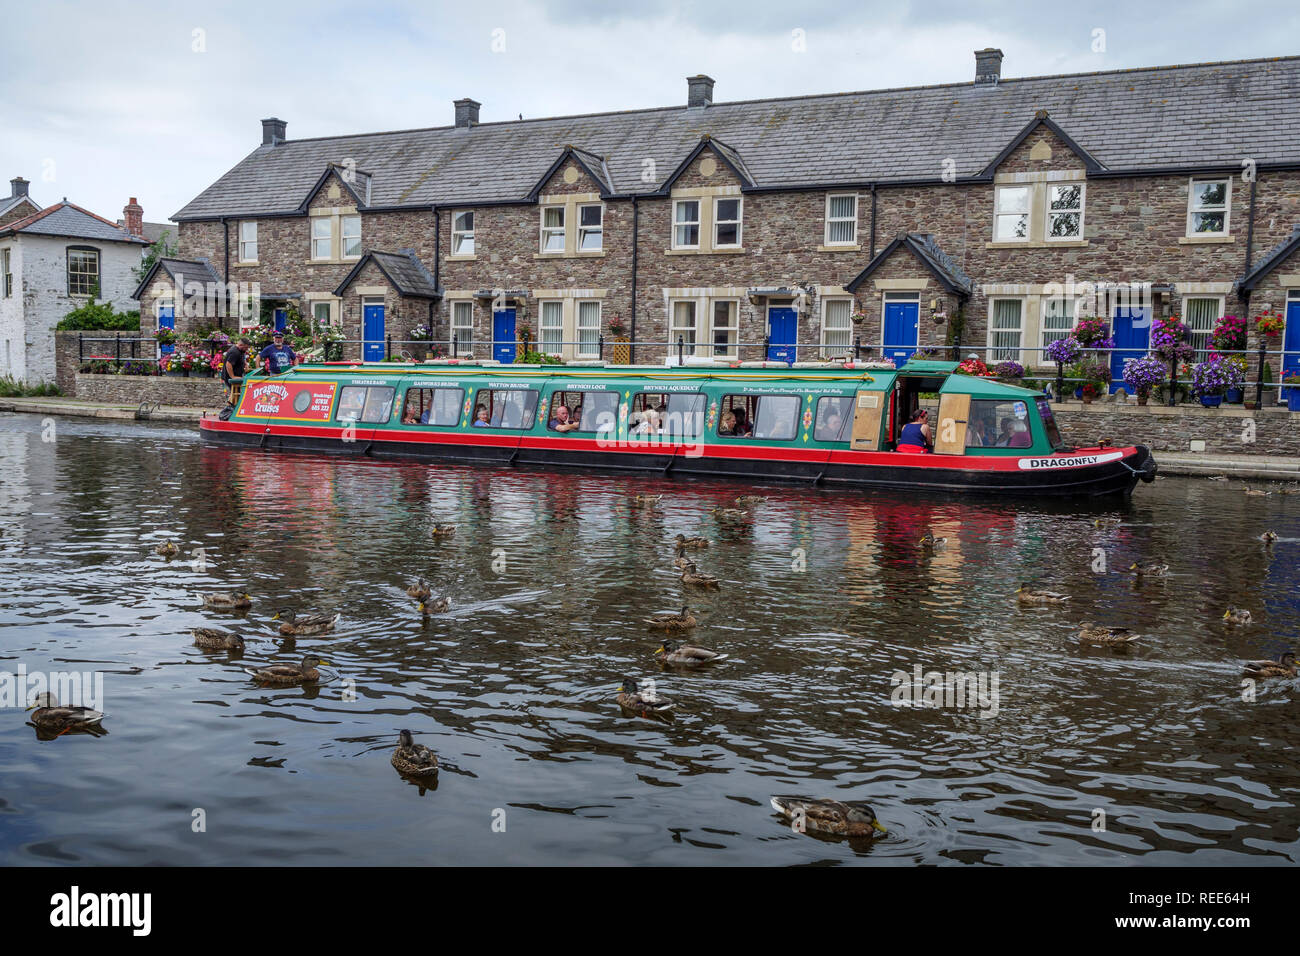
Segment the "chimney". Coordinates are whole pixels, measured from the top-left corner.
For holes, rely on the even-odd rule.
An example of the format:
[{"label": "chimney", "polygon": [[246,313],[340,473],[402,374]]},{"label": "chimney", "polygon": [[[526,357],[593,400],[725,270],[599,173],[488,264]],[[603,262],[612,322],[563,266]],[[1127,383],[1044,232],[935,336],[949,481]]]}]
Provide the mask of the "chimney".
[{"label": "chimney", "polygon": [[136,197],[131,197],[128,204],[123,208],[124,228],[133,236],[143,238],[143,209],[138,203]]},{"label": "chimney", "polygon": [[24,197],[28,196],[28,190],[29,182],[20,176],[11,180],[11,198]]},{"label": "chimney", "polygon": [[975,81],[976,85],[997,85],[1000,79],[1003,52],[999,49],[991,48],[975,51],[976,65],[976,72]]},{"label": "chimney", "polygon": [[286,140],[286,122],[277,118],[262,119],[262,146],[274,146]]},{"label": "chimney", "polygon": [[704,74],[700,74],[695,76],[687,77],[688,87],[688,107],[705,107],[712,104],[713,98],[714,79]]},{"label": "chimney", "polygon": [[479,111],[482,104],[470,98],[463,98],[454,101],[455,113],[455,126],[459,128],[466,128],[479,124]]}]

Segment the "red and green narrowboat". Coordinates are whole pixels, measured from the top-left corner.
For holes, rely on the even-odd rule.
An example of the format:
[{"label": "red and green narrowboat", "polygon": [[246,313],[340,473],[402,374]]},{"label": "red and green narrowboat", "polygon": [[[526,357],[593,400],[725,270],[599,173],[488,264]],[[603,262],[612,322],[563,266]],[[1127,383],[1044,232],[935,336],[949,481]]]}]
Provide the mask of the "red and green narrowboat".
[{"label": "red and green narrowboat", "polygon": [[[845,365],[754,367],[545,366],[462,363],[337,363],[301,365],[278,375],[250,374],[232,414],[203,418],[200,434],[210,442],[263,448],[439,461],[593,469],[698,477],[806,481],[824,484],[1050,496],[1130,495],[1138,480],[1153,481],[1157,466],[1147,447],[1067,447],[1043,393],[957,372],[955,363],[913,360],[897,370]],[[932,450],[910,451],[899,447],[903,426],[917,407],[930,407]]]}]

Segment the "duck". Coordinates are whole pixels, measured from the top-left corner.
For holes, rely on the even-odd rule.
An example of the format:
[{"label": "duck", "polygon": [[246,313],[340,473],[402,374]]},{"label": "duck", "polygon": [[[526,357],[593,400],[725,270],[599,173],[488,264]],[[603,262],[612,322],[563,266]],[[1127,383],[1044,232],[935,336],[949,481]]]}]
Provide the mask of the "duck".
[{"label": "duck", "polygon": [[338,612],[332,613],[317,613],[300,616],[292,609],[280,609],[273,616],[273,620],[283,620],[279,627],[279,633],[286,636],[311,635],[325,633],[333,630],[341,616]]},{"label": "duck", "polygon": [[1107,517],[1103,516],[1095,519],[1093,523],[1094,527],[1100,529],[1109,529],[1117,527],[1121,524],[1120,519],[1115,517]]},{"label": "duck", "polygon": [[651,508],[656,506],[662,499],[663,495],[658,495],[636,494],[631,501],[632,507],[640,507]]},{"label": "duck", "polygon": [[443,613],[449,610],[450,606],[450,600],[448,596],[444,596],[433,600],[423,600],[419,603],[418,608],[421,614],[426,617],[435,613]]},{"label": "duck", "polygon": [[257,682],[285,686],[289,686],[317,682],[321,676],[317,666],[328,662],[310,655],[303,658],[302,663],[281,662],[258,669],[244,668]]},{"label": "duck", "polygon": [[765,502],[768,500],[768,496],[750,495],[743,495],[735,498],[735,503],[742,508]]},{"label": "duck", "polygon": [[1247,487],[1244,489],[1246,496],[1269,496],[1273,492]]},{"label": "duck", "polygon": [[679,552],[688,549],[706,549],[709,545],[709,540],[703,537],[687,537],[680,533],[676,535],[675,544]]},{"label": "duck", "polygon": [[1243,676],[1257,679],[1283,677],[1295,677],[1297,673],[1295,653],[1288,651],[1281,654],[1277,660],[1265,660],[1249,661],[1244,664]]},{"label": "duck", "polygon": [[1127,628],[1092,624],[1092,622],[1084,622],[1080,624],[1079,640],[1083,643],[1114,647],[1125,646],[1138,640],[1140,636],[1132,633]]},{"label": "duck", "polygon": [[1259,537],[1260,540],[1268,544],[1271,544],[1277,540],[1278,536],[1276,532],[1271,530],[1265,530]]},{"label": "duck", "polygon": [[788,820],[803,822],[803,830],[840,836],[853,837],[871,836],[876,832],[887,833],[887,829],[879,822],[871,807],[863,801],[840,801],[824,798],[811,798],[800,796],[772,796],[771,803],[772,808]]},{"label": "duck", "polygon": [[1022,604],[1048,604],[1063,603],[1069,600],[1068,595],[1057,592],[1032,588],[1027,584],[1022,584],[1016,591],[1017,601]]},{"label": "duck", "polygon": [[1154,563],[1143,565],[1135,563],[1131,565],[1129,570],[1139,577],[1147,576],[1156,577],[1166,576],[1170,567],[1166,564]]},{"label": "duck", "polygon": [[179,555],[181,549],[174,542],[168,541],[154,547],[154,553],[169,558]]},{"label": "duck", "polygon": [[61,734],[66,732],[95,731],[108,714],[87,707],[72,705],[59,705],[54,694],[50,692],[43,692],[36,695],[27,710],[32,712],[30,720],[40,730]]},{"label": "duck", "polygon": [[421,578],[409,585],[406,590],[408,596],[419,601],[425,601],[431,596],[432,592],[425,579]]},{"label": "duck", "polygon": [[411,731],[402,728],[399,733],[399,743],[391,755],[390,762],[400,775],[414,777],[427,777],[438,773],[438,759],[436,754],[425,745],[415,743]]},{"label": "duck", "polygon": [[727,524],[741,524],[749,520],[750,516],[748,512],[744,510],[733,508],[720,508],[713,508],[711,513],[722,523]]},{"label": "duck", "polygon": [[678,568],[684,570],[693,566],[693,562],[687,557],[684,552],[679,552],[674,561],[674,565]]},{"label": "duck", "polygon": [[633,678],[622,677],[618,689],[617,703],[626,711],[645,717],[664,717],[674,708],[675,704],[665,698],[660,697],[651,688],[641,689]]},{"label": "duck", "polygon": [[695,564],[688,562],[682,570],[681,580],[683,584],[708,589],[720,589],[719,579],[713,576],[699,572]]},{"label": "duck", "polygon": [[196,646],[210,649],[233,650],[242,651],[245,645],[243,638],[238,635],[219,629],[203,627],[194,627],[191,631]]},{"label": "duck", "polygon": [[661,664],[669,665],[698,666],[716,663],[726,659],[729,655],[693,645],[684,645],[672,640],[665,639],[654,653]]},{"label": "duck", "polygon": [[948,539],[945,537],[936,538],[932,532],[927,531],[919,541],[919,545],[923,548],[933,550],[937,550],[946,546]]},{"label": "duck", "polygon": [[234,592],[224,592],[220,593],[206,593],[201,595],[204,605],[208,608],[230,610],[243,610],[251,607],[252,603],[250,595],[246,593]]},{"label": "duck", "polygon": [[1222,619],[1231,624],[1238,625],[1249,625],[1252,620],[1252,615],[1249,610],[1241,609],[1234,605],[1230,605],[1224,614]]},{"label": "duck", "polygon": [[650,628],[655,630],[674,631],[682,631],[694,628],[698,622],[687,606],[684,606],[679,614],[665,612],[642,620]]},{"label": "duck", "polygon": [[436,523],[432,529],[431,534],[433,538],[448,538],[454,536],[456,532],[456,527],[454,524]]}]

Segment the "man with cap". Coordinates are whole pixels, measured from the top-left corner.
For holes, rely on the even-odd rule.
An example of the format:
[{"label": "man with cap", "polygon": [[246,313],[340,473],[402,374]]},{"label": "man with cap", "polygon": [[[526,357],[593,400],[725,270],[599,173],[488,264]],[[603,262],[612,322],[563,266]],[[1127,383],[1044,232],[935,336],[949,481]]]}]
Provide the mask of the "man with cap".
[{"label": "man with cap", "polygon": [[265,347],[259,354],[259,361],[269,374],[278,374],[287,370],[293,366],[296,356],[292,348],[285,343],[285,336],[283,331],[277,329],[273,334],[273,342]]},{"label": "man with cap", "polygon": [[233,406],[246,369],[246,356],[251,347],[251,341],[246,337],[241,337],[228,351],[225,355],[222,363],[221,378],[227,389],[228,404]]}]

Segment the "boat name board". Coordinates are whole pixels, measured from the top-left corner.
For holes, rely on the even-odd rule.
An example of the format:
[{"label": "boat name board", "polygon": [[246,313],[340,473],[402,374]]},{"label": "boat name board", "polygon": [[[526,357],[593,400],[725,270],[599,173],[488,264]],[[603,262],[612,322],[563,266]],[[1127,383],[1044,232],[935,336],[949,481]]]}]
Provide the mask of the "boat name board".
[{"label": "boat name board", "polygon": [[1023,458],[1018,461],[1019,468],[1023,470],[1056,469],[1082,467],[1114,461],[1123,458],[1123,452],[1116,451],[1104,454],[1066,457]]},{"label": "boat name board", "polygon": [[246,388],[241,398],[238,414],[244,417],[268,417],[285,421],[322,422],[329,420],[338,382],[305,382],[288,380],[283,382],[255,383]]}]

